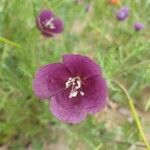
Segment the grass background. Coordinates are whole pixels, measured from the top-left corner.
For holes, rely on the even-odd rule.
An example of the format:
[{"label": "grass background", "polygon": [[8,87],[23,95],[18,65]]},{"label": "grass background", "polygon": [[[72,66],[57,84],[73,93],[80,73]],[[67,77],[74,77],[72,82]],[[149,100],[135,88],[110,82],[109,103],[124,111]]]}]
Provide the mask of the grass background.
[{"label": "grass background", "polygon": [[[129,104],[127,95],[131,96],[140,120],[146,138],[150,141],[150,48],[150,1],[148,0],[122,0],[121,5],[110,5],[107,0],[91,0],[76,2],[72,0],[28,0],[24,1],[20,0],[1,0],[0,3],[0,142],[1,148],[16,150],[27,149],[33,149],[37,150],[48,149],[59,149],[83,150],[96,150],[100,149],[105,150],[123,150],[132,149],[130,150],[146,149],[137,126],[137,122],[134,121],[135,117],[129,113],[134,111]],[[32,82],[36,69],[41,66],[50,63],[61,61],[61,56],[65,53],[78,53],[89,56],[100,64],[109,86],[109,101],[108,105],[104,111],[88,118],[81,123],[77,125],[66,124],[57,120],[48,110],[48,102],[41,102],[35,97],[32,88]],[[57,37],[52,39],[46,39],[40,35],[35,23],[35,18],[43,8],[48,8],[54,11],[60,17],[64,20],[65,26],[65,31]],[[130,10],[129,18],[123,22],[116,21],[115,12],[122,6],[128,6]],[[139,32],[135,32],[132,24],[136,21],[140,21],[144,23],[145,27],[143,31]],[[87,4],[91,5],[90,11],[86,13],[85,8]],[[118,83],[127,90],[127,94],[116,84]]]}]

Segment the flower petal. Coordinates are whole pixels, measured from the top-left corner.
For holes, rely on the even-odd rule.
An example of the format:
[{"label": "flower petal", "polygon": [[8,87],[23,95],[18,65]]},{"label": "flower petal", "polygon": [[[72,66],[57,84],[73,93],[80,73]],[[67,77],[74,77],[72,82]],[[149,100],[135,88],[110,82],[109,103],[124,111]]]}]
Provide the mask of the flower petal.
[{"label": "flower petal", "polygon": [[44,20],[45,23],[45,20],[48,20],[52,18],[53,16],[54,18],[54,13],[53,15],[52,11],[48,10],[43,10],[40,14],[39,19],[40,17],[40,20],[41,24]]},{"label": "flower petal", "polygon": [[61,19],[57,18],[55,18],[53,22],[55,27],[54,29],[51,29],[51,32],[55,33],[59,33],[63,31],[64,27],[63,21]]},{"label": "flower petal", "polygon": [[78,76],[78,75],[82,78],[86,78],[97,75],[100,75],[101,73],[100,69],[98,64],[97,64],[92,60],[85,56],[71,54],[67,54],[63,56],[63,61],[65,65],[66,65],[73,75]]},{"label": "flower petal", "polygon": [[65,83],[71,75],[70,71],[68,70],[66,66],[60,63],[57,63],[53,64],[49,64],[43,67],[38,70],[35,76],[35,78],[33,82],[33,89],[36,95],[37,96],[42,99],[45,99],[60,91],[65,89]]},{"label": "flower petal", "polygon": [[85,108],[87,111],[87,112],[91,113],[95,113],[102,110],[106,104],[107,98],[107,89],[106,82],[102,77],[98,76],[94,76],[92,77],[91,77],[85,80],[83,84],[83,89],[84,95],[82,99],[82,103],[84,103]]},{"label": "flower petal", "polygon": [[40,28],[40,26],[38,26],[39,28],[42,32],[42,34],[48,37],[51,37],[55,34],[53,33],[58,33],[62,32],[64,27],[63,22],[61,19],[57,18],[58,19],[54,19],[54,24],[55,28],[54,29],[50,29],[43,27],[44,28]]},{"label": "flower petal", "polygon": [[[83,120],[84,120],[86,116],[86,111],[85,113],[84,109],[81,108],[81,106],[77,107],[76,105],[71,105],[73,106],[69,105],[72,107],[64,107],[64,104],[59,102],[64,101],[64,98],[60,96],[62,95],[57,95],[57,96],[52,97],[50,101],[50,110],[56,118],[65,122],[72,123],[78,123]],[[71,98],[70,101],[73,101]]]},{"label": "flower petal", "polygon": [[43,31],[42,29],[41,33],[44,35],[42,36],[49,37],[53,37],[55,35],[53,33],[49,31],[44,29]]}]

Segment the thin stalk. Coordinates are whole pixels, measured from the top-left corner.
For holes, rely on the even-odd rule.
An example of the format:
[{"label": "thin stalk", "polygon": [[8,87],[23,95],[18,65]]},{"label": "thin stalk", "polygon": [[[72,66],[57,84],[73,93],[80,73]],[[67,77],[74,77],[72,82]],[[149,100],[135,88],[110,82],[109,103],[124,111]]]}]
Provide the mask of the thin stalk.
[{"label": "thin stalk", "polygon": [[50,9],[50,7],[51,9],[50,4],[48,0],[44,0],[45,5]]},{"label": "thin stalk", "polygon": [[93,150],[100,150],[102,146],[102,143],[101,143]]},{"label": "thin stalk", "polygon": [[121,88],[126,95],[128,99],[129,106],[135,121],[137,127],[139,131],[141,137],[147,148],[147,150],[150,150],[150,146],[147,139],[145,135],[140,121],[138,115],[134,106],[133,101],[131,97],[126,89],[122,84],[115,80],[113,80],[114,83]]},{"label": "thin stalk", "polygon": [[147,111],[150,107],[150,99],[149,97],[147,104],[146,102],[145,111]]},{"label": "thin stalk", "polygon": [[[109,138],[105,138],[101,137],[101,140],[105,143],[113,143],[125,145],[129,146],[134,145],[132,144],[134,143],[125,142],[127,141],[118,140],[114,140]],[[145,144],[137,143],[135,144],[133,144],[137,147],[146,148],[146,145]],[[102,143],[101,143],[93,150],[100,150],[102,146]]]},{"label": "thin stalk", "polygon": [[21,48],[21,45],[17,43],[11,41],[5,38],[1,37],[0,38],[0,42],[2,42],[11,46],[13,46],[17,48]]},{"label": "thin stalk", "polygon": [[141,62],[140,62],[130,66],[131,67],[126,67],[120,71],[114,74],[113,77],[119,76],[120,75],[129,70],[132,70],[138,68],[139,66],[146,65],[150,64],[150,60],[145,60]]}]

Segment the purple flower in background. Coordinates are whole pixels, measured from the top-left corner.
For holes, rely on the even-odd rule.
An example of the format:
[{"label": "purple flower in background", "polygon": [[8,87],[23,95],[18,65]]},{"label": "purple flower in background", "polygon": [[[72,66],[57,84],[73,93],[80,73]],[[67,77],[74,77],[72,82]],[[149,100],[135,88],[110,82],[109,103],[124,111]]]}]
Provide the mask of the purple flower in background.
[{"label": "purple flower in background", "polygon": [[123,21],[123,20],[127,19],[127,18],[129,14],[129,8],[127,7],[123,7],[118,11],[116,16],[118,20]]},{"label": "purple flower in background", "polygon": [[71,123],[78,123],[84,119],[87,114],[92,114],[102,110],[106,104],[107,94],[107,89],[106,82],[102,76],[102,73],[99,65],[89,58],[85,56],[71,54],[67,54],[63,56],[63,63],[59,63],[49,64],[39,69],[36,74],[33,83],[33,89],[35,93],[39,98],[43,99],[52,98],[49,100],[50,106],[50,110],[54,116],[63,121]]},{"label": "purple flower in background", "polygon": [[54,36],[54,35],[62,32],[64,27],[63,22],[60,18],[56,17],[50,10],[43,10],[39,15],[36,20],[37,24],[37,26],[41,32],[44,36],[50,37]]},{"label": "purple flower in background", "polygon": [[143,29],[144,28],[144,24],[143,24],[140,22],[136,22],[134,25],[134,29],[137,31],[139,31]]}]

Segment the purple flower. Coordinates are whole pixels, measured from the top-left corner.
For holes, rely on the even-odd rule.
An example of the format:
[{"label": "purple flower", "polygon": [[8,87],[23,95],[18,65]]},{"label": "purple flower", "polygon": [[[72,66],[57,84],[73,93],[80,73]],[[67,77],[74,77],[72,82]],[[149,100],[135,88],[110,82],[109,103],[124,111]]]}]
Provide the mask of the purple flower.
[{"label": "purple flower", "polygon": [[57,34],[62,32],[64,27],[63,22],[60,18],[56,17],[50,10],[43,10],[39,15],[36,20],[37,24],[37,26],[41,32],[44,36],[51,37],[55,35],[53,34]]},{"label": "purple flower", "polygon": [[116,16],[118,20],[123,21],[123,20],[127,19],[127,18],[129,14],[129,8],[127,7],[123,7],[118,11]]},{"label": "purple flower", "polygon": [[137,31],[139,31],[143,29],[144,28],[144,24],[143,24],[140,22],[136,22],[134,25],[134,29]]},{"label": "purple flower", "polygon": [[71,54],[67,54],[63,56],[63,63],[59,63],[49,64],[39,69],[36,74],[33,83],[33,89],[35,93],[39,98],[43,99],[52,98],[49,101],[50,110],[54,116],[63,121],[71,123],[78,123],[85,118],[87,114],[92,114],[102,110],[106,104],[107,92],[106,81],[103,79],[101,70],[99,67],[99,65],[89,58],[85,56]]}]

